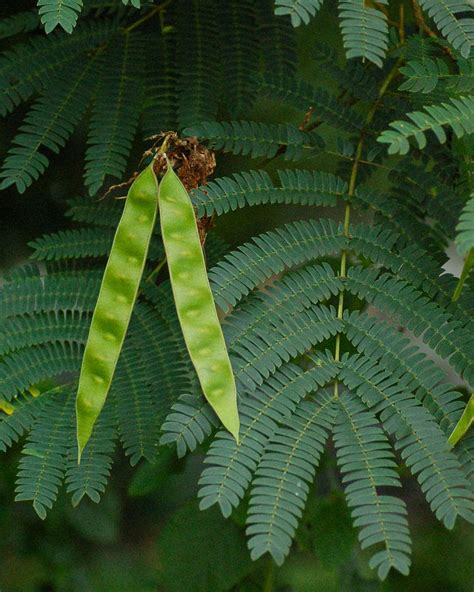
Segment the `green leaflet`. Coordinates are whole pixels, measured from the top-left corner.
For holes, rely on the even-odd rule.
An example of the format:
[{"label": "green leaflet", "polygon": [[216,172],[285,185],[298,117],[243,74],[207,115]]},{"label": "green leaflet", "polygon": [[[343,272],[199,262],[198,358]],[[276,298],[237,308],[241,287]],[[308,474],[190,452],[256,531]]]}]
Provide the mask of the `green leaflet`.
[{"label": "green leaflet", "polygon": [[97,303],[94,312],[83,359],[76,402],[77,435],[79,460],[92,432],[93,427],[104,404],[109,390],[131,317],[144,267],[156,217],[158,196],[157,182],[151,165],[139,175],[130,188],[122,216],[116,232],[103,278]]},{"label": "green leaflet", "polygon": [[235,381],[210,286],[193,208],[189,195],[172,168],[170,165],[160,184],[159,201],[161,228],[175,303],[183,335],[192,361],[197,373],[205,396],[226,428],[238,441],[239,421]]}]

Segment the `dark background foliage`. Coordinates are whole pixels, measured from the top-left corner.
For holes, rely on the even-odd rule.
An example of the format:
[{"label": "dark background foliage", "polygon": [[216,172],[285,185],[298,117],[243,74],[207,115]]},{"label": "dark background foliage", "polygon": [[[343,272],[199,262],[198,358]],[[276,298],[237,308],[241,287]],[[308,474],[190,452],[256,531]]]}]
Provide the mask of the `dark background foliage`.
[{"label": "dark background foliage", "polygon": [[[335,469],[330,455],[324,456],[321,473],[297,534],[295,547],[285,565],[278,569],[266,557],[252,564],[247,553],[244,534],[244,510],[234,512],[230,520],[223,521],[216,510],[199,512],[196,501],[197,483],[204,455],[200,452],[186,459],[177,460],[172,452],[163,454],[156,465],[141,464],[134,470],[119,456],[110,482],[101,503],[97,505],[87,500],[75,509],[71,507],[69,497],[61,493],[56,506],[43,523],[28,504],[13,504],[15,475],[21,448],[17,445],[2,460],[0,479],[0,589],[4,592],[196,592],[253,591],[336,592],[355,591],[373,592],[471,592],[474,579],[472,563],[474,540],[472,528],[460,523],[449,533],[431,518],[427,505],[413,481],[403,478],[413,528],[414,550],[412,573],[407,579],[393,573],[381,584],[367,567],[367,556],[359,550],[348,512],[337,489],[333,490]],[[3,271],[25,260],[31,251],[27,243],[42,234],[66,228],[71,224],[65,217],[65,199],[83,193],[83,154],[86,131],[80,126],[62,153],[50,158],[51,164],[46,173],[21,196],[10,186],[0,194],[0,264]],[[337,93],[338,88],[318,62],[313,59],[315,43],[327,43],[336,51],[342,68],[345,59],[333,7],[328,2],[316,19],[296,30],[301,73],[308,82],[329,87]],[[231,245],[239,244],[259,232],[301,216],[300,211],[290,206],[262,207],[252,209],[250,216],[245,210],[228,215],[219,222],[217,233]],[[260,99],[245,116],[259,121],[299,123],[300,115],[271,99]],[[0,143],[0,154],[5,154],[26,111],[21,107],[3,121]],[[240,170],[243,158],[219,154],[217,177]],[[1,5],[1,17],[32,8],[34,3],[24,0]],[[140,159],[143,145],[138,142],[127,172],[132,172]],[[322,156],[318,164],[327,169],[332,166],[329,158]],[[10,39],[2,43],[8,49]]]}]

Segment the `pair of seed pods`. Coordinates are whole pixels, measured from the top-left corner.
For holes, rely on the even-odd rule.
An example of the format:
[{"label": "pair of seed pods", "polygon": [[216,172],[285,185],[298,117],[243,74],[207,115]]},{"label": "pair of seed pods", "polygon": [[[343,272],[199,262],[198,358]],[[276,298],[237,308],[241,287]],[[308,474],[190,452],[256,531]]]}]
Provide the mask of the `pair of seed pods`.
[{"label": "pair of seed pods", "polygon": [[185,342],[205,396],[225,427],[238,440],[239,422],[235,381],[209,283],[194,211],[189,195],[170,164],[160,183],[156,179],[152,163],[135,180],[128,193],[123,213],[115,235],[93,316],[81,368],[76,404],[78,462],[91,435],[95,423],[105,403],[129,324],[143,272],[158,208],[160,213],[161,230],[175,303]]}]

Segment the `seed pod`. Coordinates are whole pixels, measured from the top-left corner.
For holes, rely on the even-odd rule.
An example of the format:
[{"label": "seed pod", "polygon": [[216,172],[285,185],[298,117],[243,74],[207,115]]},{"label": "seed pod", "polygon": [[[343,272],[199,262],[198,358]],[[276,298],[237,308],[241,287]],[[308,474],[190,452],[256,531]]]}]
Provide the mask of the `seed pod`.
[{"label": "seed pod", "polygon": [[239,423],[235,382],[221,327],[210,287],[193,207],[188,193],[170,165],[160,183],[159,194],[159,205],[161,228],[175,304],[185,342],[205,396],[225,427],[238,441]]},{"label": "seed pod", "polygon": [[451,445],[455,446],[459,441],[470,429],[474,422],[474,394],[472,394],[469,401],[466,406],[459,420],[450,436],[448,440]]},{"label": "seed pod", "polygon": [[105,403],[129,324],[143,271],[157,213],[158,191],[156,178],[151,164],[135,180],[128,193],[123,213],[116,232],[102,282],[97,303],[94,312],[83,358],[76,403],[77,436],[79,461],[83,450],[89,439],[98,416]]}]

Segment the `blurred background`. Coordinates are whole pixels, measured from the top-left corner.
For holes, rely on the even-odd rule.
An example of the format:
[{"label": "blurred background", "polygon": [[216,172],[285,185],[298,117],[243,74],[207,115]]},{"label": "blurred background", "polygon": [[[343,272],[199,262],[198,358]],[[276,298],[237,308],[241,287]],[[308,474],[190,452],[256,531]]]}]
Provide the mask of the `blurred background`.
[{"label": "blurred background", "polygon": [[[0,489],[0,591],[5,592],[246,592],[258,591],[331,592],[357,591],[404,592],[472,592],[474,588],[474,530],[463,524],[448,533],[432,516],[413,479],[407,479],[405,484],[414,541],[413,567],[410,577],[391,575],[382,585],[369,569],[364,554],[359,550],[348,512],[337,490],[327,495],[328,485],[334,482],[334,469],[328,456],[319,473],[294,550],[282,568],[276,568],[268,559],[253,563],[249,559],[243,533],[244,509],[225,522],[216,511],[198,512],[196,500],[197,480],[201,469],[202,453],[178,462],[173,451],[164,450],[157,465],[141,465],[132,469],[124,459],[118,457],[105,496],[98,506],[87,500],[74,509],[64,492],[45,522],[40,520],[29,505],[14,502],[14,488],[20,446],[1,457]],[[60,157],[53,158],[49,171],[22,196],[9,189],[0,194],[0,267],[2,272],[24,261],[29,253],[28,241],[45,233],[68,227],[64,214],[67,198],[83,194],[82,165],[84,139],[78,132]],[[311,25],[298,29],[301,70],[306,80],[324,86],[333,84],[312,58],[314,43],[324,41],[335,47],[341,41],[330,3]],[[216,231],[233,246],[259,232],[302,215],[300,210],[272,206],[252,209],[250,218],[241,212],[223,217]],[[296,114],[268,101],[259,101],[255,107],[254,119],[265,121],[287,121],[299,123]],[[24,113],[21,109],[2,122],[0,152],[3,157]],[[239,158],[218,156],[217,175],[230,174],[249,165]],[[24,0],[0,3],[0,18],[35,4]],[[322,157],[310,164],[331,171],[331,163]],[[144,146],[137,146],[133,169],[140,159]],[[316,214],[304,209],[305,216]]]}]

